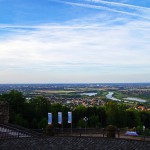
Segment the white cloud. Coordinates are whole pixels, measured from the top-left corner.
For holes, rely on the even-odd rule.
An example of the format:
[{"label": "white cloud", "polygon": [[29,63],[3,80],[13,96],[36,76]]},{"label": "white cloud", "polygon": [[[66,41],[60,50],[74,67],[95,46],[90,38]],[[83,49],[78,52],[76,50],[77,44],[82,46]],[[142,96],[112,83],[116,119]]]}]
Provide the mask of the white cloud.
[{"label": "white cloud", "polygon": [[[74,26],[64,26],[58,25],[54,27],[50,25],[42,28],[42,27],[35,31],[26,30],[26,34],[20,34],[16,36],[9,38],[5,41],[0,41],[0,60],[2,61],[1,65],[8,67],[10,64],[10,67],[15,66],[21,67],[30,66],[37,68],[38,64],[45,66],[68,66],[73,65],[77,66],[79,65],[84,66],[92,64],[99,65],[107,64],[110,65],[140,65],[149,64],[149,45],[150,47],[149,40],[150,40],[149,36],[150,30],[145,30],[145,25],[146,27],[150,24],[147,22],[132,22],[122,26],[110,27],[106,26],[101,28],[100,24],[94,25],[85,25],[86,27],[89,26],[89,28],[83,28],[83,25]],[[139,28],[141,30],[135,30]]]}]

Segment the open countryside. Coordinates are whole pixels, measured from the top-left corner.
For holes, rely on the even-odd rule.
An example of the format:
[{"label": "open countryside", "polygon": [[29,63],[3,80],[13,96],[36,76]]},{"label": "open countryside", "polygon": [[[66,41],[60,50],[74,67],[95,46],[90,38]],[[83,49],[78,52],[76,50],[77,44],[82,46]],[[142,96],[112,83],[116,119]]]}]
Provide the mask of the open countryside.
[{"label": "open countryside", "polygon": [[[4,140],[7,147],[12,143],[18,150],[17,145],[21,142],[23,147],[27,141],[20,138],[29,138],[31,143],[33,143],[31,149],[37,146],[42,148],[42,145],[39,145],[36,139],[42,136],[52,136],[52,139],[48,138],[47,143],[44,143],[45,150],[50,143],[50,148],[67,149],[73,149],[66,136],[71,136],[75,140],[74,143],[79,145],[75,148],[80,150],[82,146],[86,147],[86,142],[88,139],[91,144],[87,147],[91,149],[90,145],[93,143],[96,150],[98,145],[106,149],[106,144],[109,149],[111,149],[110,141],[107,139],[110,135],[117,139],[111,142],[121,145],[118,147],[123,149],[125,143],[131,145],[126,140],[131,140],[135,141],[138,140],[136,144],[131,144],[135,147],[139,144],[141,150],[147,149],[150,138],[150,101],[149,97],[150,91],[150,83],[124,84],[118,84],[10,84],[0,85],[0,103],[1,107],[5,104],[9,104],[9,124],[0,124],[1,139],[9,139],[19,137],[19,139],[14,142],[10,140]],[[144,101],[126,100],[127,97],[133,97],[147,99]],[[68,121],[68,112],[72,112],[72,116],[71,125]],[[52,114],[50,123],[48,126],[48,113]],[[58,113],[62,113],[61,123],[59,123]],[[62,146],[60,141],[65,141],[68,146]],[[54,139],[59,144],[53,145]],[[141,143],[138,141],[144,141],[145,146]],[[78,138],[83,139],[79,143]],[[109,130],[115,132],[110,134]],[[101,143],[102,139],[105,143]],[[7,113],[7,106],[5,111]],[[2,148],[6,146],[3,144]],[[41,140],[42,144],[44,139]]]}]

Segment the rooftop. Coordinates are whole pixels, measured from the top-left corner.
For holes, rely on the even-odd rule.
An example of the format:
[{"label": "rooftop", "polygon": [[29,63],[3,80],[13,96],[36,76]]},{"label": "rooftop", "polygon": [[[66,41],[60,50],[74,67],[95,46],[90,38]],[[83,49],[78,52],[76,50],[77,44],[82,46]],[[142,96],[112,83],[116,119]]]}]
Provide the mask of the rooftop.
[{"label": "rooftop", "polygon": [[148,141],[129,140],[125,139],[114,139],[95,137],[47,137],[43,138],[20,138],[14,139],[0,140],[0,149],[3,150],[10,150],[8,149],[15,150],[21,150],[19,149],[26,150],[70,150],[100,150],[98,149],[103,150],[148,150],[150,147],[150,142]]}]

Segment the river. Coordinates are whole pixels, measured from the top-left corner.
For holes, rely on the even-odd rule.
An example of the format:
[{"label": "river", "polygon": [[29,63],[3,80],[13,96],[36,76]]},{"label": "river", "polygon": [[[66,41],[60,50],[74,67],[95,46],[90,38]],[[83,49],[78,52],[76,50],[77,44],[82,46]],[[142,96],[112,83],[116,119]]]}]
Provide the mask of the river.
[{"label": "river", "polygon": [[98,93],[91,92],[93,93],[82,93],[79,95],[85,95],[90,96],[94,96]]},{"label": "river", "polygon": [[117,99],[114,97],[113,96],[114,92],[109,92],[106,96],[107,99],[110,99],[114,101],[122,101],[118,99]]},{"label": "river", "polygon": [[[123,98],[123,100],[134,101],[141,102],[145,102],[147,101],[139,98],[127,97],[128,98]],[[114,92],[109,92],[106,96],[107,99],[110,99],[114,101],[122,101],[118,99],[117,98],[113,97]]]},{"label": "river", "polygon": [[124,100],[135,101],[141,102],[145,102],[147,101],[139,98],[135,98],[129,97],[127,98],[123,98]]}]

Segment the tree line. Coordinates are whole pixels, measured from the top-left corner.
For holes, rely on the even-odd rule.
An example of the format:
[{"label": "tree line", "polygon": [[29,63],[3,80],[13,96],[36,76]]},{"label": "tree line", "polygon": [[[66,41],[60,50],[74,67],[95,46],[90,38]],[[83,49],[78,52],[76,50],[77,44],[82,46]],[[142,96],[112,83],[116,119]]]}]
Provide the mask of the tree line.
[{"label": "tree line", "polygon": [[48,112],[52,112],[53,114],[53,124],[55,128],[59,127],[58,123],[58,112],[62,112],[63,116],[63,127],[66,128],[71,126],[67,123],[68,111],[71,111],[73,119],[72,124],[74,128],[84,127],[85,126],[85,122],[83,118],[86,117],[88,118],[87,125],[87,127],[92,128],[103,128],[110,124],[120,128],[128,127],[129,128],[137,127],[141,127],[144,125],[145,127],[150,129],[150,111],[144,111],[136,110],[128,105],[111,101],[107,102],[105,105],[101,106],[86,107],[82,105],[77,106],[73,108],[67,107],[67,106],[56,103],[51,104],[51,103],[47,98],[40,96],[38,96],[29,100],[27,100],[21,92],[14,90],[13,90],[8,93],[3,93],[5,94],[0,95],[0,101],[5,101],[9,103],[10,115],[10,117],[9,122],[15,124],[32,129],[38,129],[45,128],[47,125],[48,117],[47,119],[48,113]]}]

